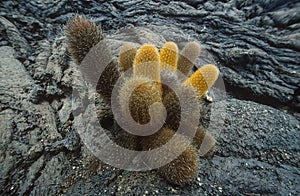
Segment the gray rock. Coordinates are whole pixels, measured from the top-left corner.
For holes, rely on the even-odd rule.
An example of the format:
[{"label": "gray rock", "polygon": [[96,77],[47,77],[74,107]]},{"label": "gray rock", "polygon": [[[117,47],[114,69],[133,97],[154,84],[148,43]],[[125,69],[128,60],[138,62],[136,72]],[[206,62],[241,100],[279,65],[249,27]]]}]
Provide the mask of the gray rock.
[{"label": "gray rock", "polygon": [[37,80],[45,80],[46,71],[47,63],[48,65],[48,60],[51,54],[51,45],[48,40],[43,40],[39,42],[38,41],[39,49],[39,50],[37,54],[33,68],[34,73],[33,78]]},{"label": "gray rock", "polygon": [[70,163],[63,152],[62,152],[57,155],[52,157],[49,161],[47,161],[40,172],[40,174],[32,185],[32,189],[29,193],[31,194],[29,195],[57,195],[62,192],[61,187],[61,185],[64,180],[68,175],[72,174],[72,170],[70,168]]},{"label": "gray rock", "polygon": [[[104,30],[109,34],[129,24],[136,26],[157,26],[157,34],[168,40],[178,41],[183,37],[189,40],[199,40],[203,45],[204,49],[210,53],[214,61],[224,72],[223,76],[228,90],[234,96],[242,99],[253,100],[276,107],[287,106],[291,110],[299,110],[299,103],[296,98],[296,91],[299,86],[299,38],[299,4],[297,0],[286,1],[282,0],[269,1],[250,0],[214,1],[200,0],[188,2],[173,1],[169,2],[159,0],[155,1],[130,1],[118,0],[113,2],[99,1],[84,1],[77,0],[69,4],[65,1],[48,1],[43,3],[34,1],[27,2],[23,1],[17,4],[9,0],[4,0],[1,10],[17,29],[28,37],[29,41],[35,43],[39,40],[44,40],[50,34],[55,37],[58,31],[61,31],[61,25],[65,25],[74,12],[92,16],[96,22],[101,23]],[[39,28],[40,38],[36,39],[28,34],[34,34],[33,26]],[[59,78],[63,75],[56,69],[54,78]],[[238,72],[241,78],[237,81],[235,76],[229,73]],[[23,17],[26,12],[32,13],[33,17]],[[161,31],[163,26],[167,31]],[[31,27],[25,27],[24,23]]]},{"label": "gray rock", "polygon": [[0,56],[1,82],[0,86],[1,90],[1,94],[6,97],[13,97],[17,99],[25,99],[27,95],[26,96],[26,91],[30,90],[33,83],[33,80],[27,72],[23,65],[16,59],[14,57],[15,52],[13,48],[6,46],[2,46],[4,47],[0,47]]},{"label": "gray rock", "polygon": [[16,27],[9,21],[5,18],[4,17],[0,17],[0,28],[5,30],[6,34],[11,45],[12,46],[13,46],[16,52],[16,57],[20,59],[25,60],[28,55],[30,54],[31,50],[31,48],[27,41],[20,33]]},{"label": "gray rock", "polygon": [[0,103],[1,109],[1,146],[0,150],[1,158],[1,164],[0,169],[1,173],[0,182],[2,187],[0,194],[30,194],[34,181],[39,177],[44,166],[45,162],[44,146],[56,140],[60,140],[61,136],[57,131],[56,121],[53,112],[51,112],[49,103],[45,102],[36,105],[30,102],[28,98],[31,93],[30,89],[34,86],[34,82],[22,64],[13,56],[14,50],[10,47],[0,47],[0,65],[1,69],[0,76],[1,80],[0,89],[1,99]]},{"label": "gray rock", "polygon": [[70,98],[67,98],[62,100],[63,104],[62,102],[62,108],[59,110],[58,115],[61,123],[63,123],[63,124],[67,122],[67,121],[70,117],[72,110],[72,103]]},{"label": "gray rock", "polygon": [[[267,106],[248,101],[241,101],[233,99],[213,103],[212,108],[226,107],[218,119],[211,119],[210,123],[217,122],[224,120],[223,129],[214,129],[217,124],[208,126],[210,131],[215,137],[217,141],[217,148],[215,154],[212,158],[200,160],[200,170],[198,176],[192,184],[184,187],[177,187],[169,184],[154,172],[131,172],[125,171],[121,173],[107,172],[102,172],[86,180],[81,180],[76,183],[69,189],[68,194],[88,194],[92,195],[111,194],[152,194],[156,195],[177,194],[193,195],[206,194],[223,194],[227,195],[234,194],[270,194],[283,195],[287,194],[296,195],[300,193],[299,185],[300,175],[299,165],[300,149],[300,121],[292,116]],[[211,117],[207,114],[206,118]]]},{"label": "gray rock", "polygon": [[59,37],[55,39],[53,44],[52,47],[52,55],[50,56],[48,61],[47,64],[46,72],[51,75],[52,75],[52,79],[57,82],[60,82],[63,76],[63,72],[66,68],[68,65],[68,63],[66,53],[66,47],[65,38],[63,37]]},{"label": "gray rock", "polygon": [[[300,3],[296,0],[237,0],[225,1],[198,0],[183,2],[127,0],[103,1],[88,0],[60,1],[22,1],[2,0],[0,8],[0,120],[0,181],[0,195],[84,195],[132,194],[175,195],[247,195],[251,194],[282,195],[299,195],[300,169],[300,139],[299,114],[291,115],[273,108],[253,102],[254,101],[289,111],[299,111],[300,106],[299,31],[300,27],[299,16]],[[187,41],[198,40],[202,45],[202,53],[196,64],[214,63],[219,67],[228,92],[235,97],[252,101],[240,101],[236,99],[226,99],[216,91],[212,91],[218,100],[202,108],[206,115],[200,120],[217,139],[217,148],[214,157],[200,160],[200,169],[197,178],[188,186],[178,187],[168,183],[154,171],[140,172],[122,171],[106,165],[96,158],[84,145],[77,134],[78,130],[74,124],[74,117],[84,111],[92,97],[87,96],[89,89],[75,63],[71,61],[67,53],[63,27],[75,13],[86,14],[102,25],[107,38],[115,44],[111,46],[115,55],[123,41],[142,35],[135,42],[141,44],[149,41],[160,47],[165,41],[175,41],[181,49]],[[131,34],[123,32],[132,26],[141,28]],[[85,128],[81,122],[81,129]]]}]

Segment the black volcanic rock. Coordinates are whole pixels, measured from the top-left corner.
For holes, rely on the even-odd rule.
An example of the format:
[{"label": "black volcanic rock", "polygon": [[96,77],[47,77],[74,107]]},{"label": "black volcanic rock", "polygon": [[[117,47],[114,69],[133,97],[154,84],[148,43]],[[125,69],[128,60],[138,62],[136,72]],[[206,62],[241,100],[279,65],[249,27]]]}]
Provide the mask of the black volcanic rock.
[{"label": "black volcanic rock", "polygon": [[[211,119],[212,125],[209,126],[209,131],[214,135],[217,140],[217,147],[214,157],[207,159],[200,159],[200,171],[195,181],[190,185],[182,188],[172,186],[167,183],[154,172],[130,172],[126,171],[116,174],[116,172],[104,171],[86,180],[81,180],[74,184],[68,191],[68,195],[78,194],[148,194],[183,194],[187,195],[210,194],[272,194],[283,195],[288,194],[295,195],[299,193],[300,167],[299,161],[300,153],[300,121],[294,117],[267,106],[262,105],[249,101],[241,101],[234,99],[230,99],[214,103],[211,107],[224,108],[219,116],[225,121],[221,129],[215,127],[214,120],[220,122],[222,119]],[[208,114],[205,118],[209,118]]]},{"label": "black volcanic rock", "polygon": [[[28,1],[2,0],[0,4],[0,96],[0,135],[0,195],[52,195],[65,194],[70,195],[147,194],[160,195],[173,194],[200,195],[204,194],[233,195],[265,194],[278,195],[300,195],[300,123],[299,119],[300,99],[300,10],[300,2],[296,0],[243,0],[219,1],[215,0],[173,1],[154,0],[150,1],[135,0],[131,1],[123,0],[103,1],[90,0]],[[220,69],[229,97],[219,99],[216,90],[216,101],[202,108],[206,115],[201,120],[218,141],[215,156],[200,161],[199,173],[193,184],[183,187],[177,187],[168,183],[153,171],[139,172],[124,171],[110,167],[98,160],[84,145],[74,124],[75,115],[85,111],[88,98],[88,87],[77,67],[67,53],[63,27],[77,13],[89,16],[102,26],[106,37],[113,42],[114,54],[118,53],[117,49],[124,40],[139,37],[135,42],[140,43],[150,41],[159,46],[165,41],[176,41],[181,49],[185,41],[199,40],[203,48],[201,55],[197,62],[199,66],[208,63],[215,63]],[[141,27],[132,35],[122,33],[127,27]],[[218,118],[209,118],[217,114]],[[73,99],[74,92],[77,99]]]},{"label": "black volcanic rock", "polygon": [[186,35],[201,42],[206,50],[212,54],[215,61],[221,69],[229,92],[239,98],[256,101],[273,106],[288,106],[290,110],[299,110],[299,102],[295,93],[300,83],[299,53],[300,49],[299,36],[300,4],[297,0],[287,1],[280,0],[270,1],[247,1],[233,0],[228,2],[224,1],[208,1],[202,0],[186,3],[178,1],[128,1],[118,0],[110,2],[104,1],[71,1],[63,0],[58,3],[54,1],[41,2],[37,1],[4,1],[0,8],[2,17],[2,32],[7,37],[11,45],[15,45],[15,50],[19,52],[19,44],[26,45],[23,37],[21,42],[17,41],[18,37],[10,36],[14,30],[3,22],[8,20],[16,26],[24,37],[31,43],[35,43],[39,40],[55,36],[72,16],[73,13],[86,14],[94,18],[96,22],[101,23],[104,30],[110,32],[130,24],[137,26],[146,26],[150,25],[163,26],[180,30]]}]

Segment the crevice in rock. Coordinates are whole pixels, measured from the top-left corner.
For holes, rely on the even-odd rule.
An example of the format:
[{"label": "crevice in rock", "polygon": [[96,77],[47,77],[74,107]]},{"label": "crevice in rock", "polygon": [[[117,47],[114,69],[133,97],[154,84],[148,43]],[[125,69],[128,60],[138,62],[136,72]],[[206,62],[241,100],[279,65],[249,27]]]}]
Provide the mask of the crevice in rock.
[{"label": "crevice in rock", "polygon": [[[300,108],[293,107],[292,102],[293,101],[287,102],[281,102],[278,100],[272,97],[263,95],[257,95],[249,88],[244,88],[237,86],[233,85],[225,79],[224,78],[224,82],[226,89],[227,93],[235,98],[242,100],[251,101],[252,101],[266,105],[270,106],[277,109],[285,111],[293,115],[296,113],[300,113]],[[294,116],[298,117],[297,115]]]}]

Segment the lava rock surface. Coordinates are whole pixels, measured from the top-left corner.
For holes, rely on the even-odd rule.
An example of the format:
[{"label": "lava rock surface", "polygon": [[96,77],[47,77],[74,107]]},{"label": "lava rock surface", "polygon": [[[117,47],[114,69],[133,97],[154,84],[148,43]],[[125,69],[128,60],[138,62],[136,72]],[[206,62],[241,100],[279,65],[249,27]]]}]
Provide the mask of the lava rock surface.
[{"label": "lava rock surface", "polygon": [[[22,1],[2,0],[0,4],[0,65],[1,69],[0,102],[1,123],[0,128],[0,195],[55,195],[62,194],[71,195],[148,194],[157,195],[176,194],[197,195],[202,194],[237,195],[263,194],[286,195],[300,195],[300,123],[299,119],[300,99],[300,30],[300,2],[296,0],[233,0],[229,1],[197,0],[187,2],[155,0],[151,1],[135,0],[131,1],[123,0],[104,1],[88,0],[82,1],[74,0]],[[207,159],[200,159],[199,174],[191,184],[183,187],[178,187],[168,183],[153,171],[143,172],[131,172],[113,168],[98,160],[83,143],[74,124],[74,112],[83,112],[87,106],[83,103],[88,99],[88,87],[82,78],[77,66],[70,58],[67,52],[63,28],[69,19],[77,13],[92,17],[102,27],[106,37],[112,40],[124,40],[119,31],[130,26],[141,26],[147,39],[159,45],[165,41],[198,40],[203,48],[198,64],[215,63],[219,68],[230,96],[207,105],[203,123],[217,139],[217,148],[214,156]],[[75,87],[80,100],[72,100],[72,91]],[[213,108],[224,108],[218,111],[218,118],[212,118],[214,112]]]}]

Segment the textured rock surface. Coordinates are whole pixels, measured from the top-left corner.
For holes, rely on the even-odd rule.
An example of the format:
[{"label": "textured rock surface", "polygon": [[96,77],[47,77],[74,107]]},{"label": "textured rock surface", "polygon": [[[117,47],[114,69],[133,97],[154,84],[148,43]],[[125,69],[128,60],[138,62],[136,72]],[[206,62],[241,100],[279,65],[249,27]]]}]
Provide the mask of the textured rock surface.
[{"label": "textured rock surface", "polygon": [[[300,106],[300,40],[300,3],[296,0],[285,1],[281,0],[245,0],[217,1],[197,0],[186,3],[179,1],[167,1],[117,0],[111,1],[77,0],[21,1],[3,0],[0,4],[0,116],[1,120],[0,131],[0,195],[50,195],[65,194],[71,195],[134,194],[185,194],[189,195],[208,194],[256,194],[295,195],[300,194],[300,122],[297,117]],[[124,36],[116,35],[117,30],[130,24],[147,27],[155,33],[145,30],[144,35],[154,43],[159,45],[164,41],[199,40],[204,48],[199,64],[214,61],[220,69],[226,84],[226,88],[234,97],[251,101],[242,101],[235,99],[228,99],[211,104],[210,106],[226,106],[226,112],[221,110],[220,115],[224,118],[224,124],[221,128],[216,124],[208,129],[216,136],[218,144],[215,157],[201,160],[200,170],[197,178],[191,185],[184,187],[176,187],[169,184],[154,172],[136,172],[122,171],[109,167],[97,160],[82,143],[73,125],[73,115],[71,110],[80,111],[85,108],[84,102],[87,98],[87,88],[76,68],[66,53],[66,45],[62,30],[63,26],[74,13],[82,13],[93,17],[97,23],[101,23],[109,39],[124,40]],[[76,87],[80,100],[72,100],[72,87]],[[289,114],[278,109],[290,110],[293,114]],[[252,101],[273,106],[275,109]],[[202,120],[207,123],[208,115]],[[216,123],[220,119],[210,119]]]},{"label": "textured rock surface", "polygon": [[[225,123],[221,130],[217,131],[214,126],[210,127],[212,133],[218,141],[216,152],[212,159],[200,159],[200,170],[196,180],[189,186],[181,188],[171,186],[153,172],[128,172],[126,171],[119,173],[108,171],[99,173],[95,176],[86,180],[80,180],[69,189],[68,193],[71,195],[75,193],[83,194],[96,193],[102,194],[106,193],[119,194],[147,194],[147,192],[151,194],[179,194],[196,195],[205,193],[212,194],[289,194],[296,195],[300,190],[298,186],[300,177],[300,127],[299,120],[292,116],[271,108],[248,101],[239,101],[234,99],[214,103],[214,107],[226,107],[221,115]],[[205,117],[209,118],[209,114]]]},{"label": "textured rock surface", "polygon": [[[228,90],[235,96],[244,99],[256,101],[274,106],[288,106],[292,110],[299,110],[299,85],[300,59],[299,55],[300,47],[299,37],[300,3],[296,0],[287,1],[281,0],[268,1],[250,0],[243,1],[239,0],[233,0],[228,2],[199,0],[186,3],[178,1],[144,1],[136,0],[132,1],[116,0],[110,2],[104,1],[69,1],[65,0],[55,1],[51,0],[43,3],[39,1],[3,1],[0,14],[4,17],[0,20],[2,34],[6,35],[0,43],[14,45],[17,52],[23,54],[29,53],[21,50],[25,45],[28,49],[27,39],[35,46],[42,40],[49,37],[53,38],[57,33],[61,33],[61,28],[74,13],[81,13],[94,17],[95,21],[101,23],[105,31],[113,31],[129,24],[137,26],[147,26],[151,25],[162,26],[177,33],[175,39],[183,36],[200,41],[207,50],[213,54],[213,58],[221,68]],[[158,32],[164,34],[164,30]],[[20,31],[23,37],[18,35]],[[14,25],[18,28],[16,31]]]}]

